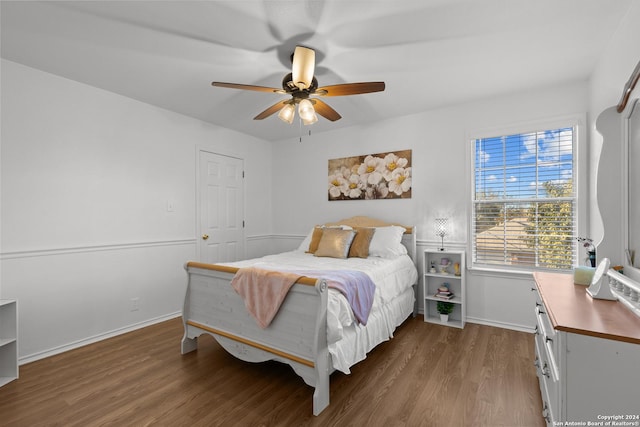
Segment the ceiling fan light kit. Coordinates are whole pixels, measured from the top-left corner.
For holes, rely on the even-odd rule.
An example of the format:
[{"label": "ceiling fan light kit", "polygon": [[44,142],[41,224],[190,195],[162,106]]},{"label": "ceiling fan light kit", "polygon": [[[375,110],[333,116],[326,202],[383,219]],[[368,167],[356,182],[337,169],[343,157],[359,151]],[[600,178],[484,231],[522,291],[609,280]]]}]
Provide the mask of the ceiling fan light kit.
[{"label": "ceiling fan light kit", "polygon": [[304,125],[312,124],[318,121],[313,105],[308,99],[304,99],[299,102],[298,108],[298,112],[301,119]]},{"label": "ceiling fan light kit", "polygon": [[315,50],[301,46],[296,46],[292,58],[292,72],[286,75],[283,80],[281,89],[260,86],[220,82],[212,82],[212,86],[291,95],[291,100],[279,101],[257,115],[253,120],[261,120],[277,112],[280,119],[288,124],[292,124],[295,114],[295,105],[298,104],[298,113],[303,124],[308,125],[318,122],[316,113],[331,121],[339,120],[341,116],[330,106],[318,98],[310,98],[311,95],[318,96],[343,96],[385,91],[385,82],[350,83],[319,87],[317,80],[314,76],[315,66]]},{"label": "ceiling fan light kit", "polygon": [[292,124],[295,114],[295,108],[293,104],[286,104],[280,111],[278,115],[279,118],[283,121],[289,124]]}]

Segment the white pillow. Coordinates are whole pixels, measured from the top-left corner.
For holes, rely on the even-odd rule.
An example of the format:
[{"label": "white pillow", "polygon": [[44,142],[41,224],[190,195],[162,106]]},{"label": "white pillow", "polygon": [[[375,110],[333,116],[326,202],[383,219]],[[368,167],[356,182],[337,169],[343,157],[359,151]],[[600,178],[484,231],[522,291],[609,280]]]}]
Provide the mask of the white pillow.
[{"label": "white pillow", "polygon": [[311,230],[304,239],[301,243],[297,249],[297,251],[305,252],[308,251],[309,247],[315,227],[311,229]]},{"label": "white pillow", "polygon": [[401,243],[402,237],[405,231],[405,227],[395,226],[389,226],[387,227],[377,227],[370,244],[369,249],[369,256],[385,258],[393,258],[407,254],[407,248]]}]

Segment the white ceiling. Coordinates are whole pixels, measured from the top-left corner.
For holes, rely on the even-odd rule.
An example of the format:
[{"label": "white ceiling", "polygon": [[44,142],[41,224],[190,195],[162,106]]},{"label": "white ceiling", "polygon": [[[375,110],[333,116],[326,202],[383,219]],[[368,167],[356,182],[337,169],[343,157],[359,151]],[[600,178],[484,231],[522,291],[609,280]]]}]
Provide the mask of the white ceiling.
[{"label": "white ceiling", "polygon": [[324,99],[344,117],[333,123],[322,118],[309,128],[315,133],[511,92],[587,79],[633,0],[340,0],[239,0],[231,1],[95,1],[61,2],[1,1],[1,53],[4,58],[267,140],[296,138],[300,131],[298,124],[286,125],[274,115],[260,122],[251,118],[285,96],[281,95],[211,87],[211,80],[277,87],[290,69],[290,54],[297,43],[316,49],[316,75],[320,86],[363,81],[386,81],[385,92]]}]

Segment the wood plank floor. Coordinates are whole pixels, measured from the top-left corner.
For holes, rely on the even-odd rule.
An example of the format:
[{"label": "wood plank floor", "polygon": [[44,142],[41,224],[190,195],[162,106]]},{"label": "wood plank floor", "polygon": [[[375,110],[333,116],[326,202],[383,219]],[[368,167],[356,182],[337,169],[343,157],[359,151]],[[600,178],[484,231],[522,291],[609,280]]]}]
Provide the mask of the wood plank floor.
[{"label": "wood plank floor", "polygon": [[420,316],[404,323],[396,332],[394,339],[379,346],[348,375],[337,372],[331,376],[331,404],[318,418],[312,415],[312,390],[287,366],[274,362],[255,364],[243,362],[229,355],[209,336],[200,337],[198,350],[183,356],[180,352],[180,341],[183,333],[180,319],[175,319],[42,360],[21,366],[20,379],[0,388],[0,425],[5,426],[235,426],[543,426],[540,394],[533,364],[533,335],[469,323],[463,330],[424,323]]}]

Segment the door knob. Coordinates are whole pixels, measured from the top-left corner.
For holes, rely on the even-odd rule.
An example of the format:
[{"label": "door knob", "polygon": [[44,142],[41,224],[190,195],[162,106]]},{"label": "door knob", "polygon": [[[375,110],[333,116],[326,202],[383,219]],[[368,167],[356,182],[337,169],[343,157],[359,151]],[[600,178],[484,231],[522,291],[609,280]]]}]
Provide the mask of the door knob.
[{"label": "door knob", "polygon": [[205,234],[203,234],[202,237],[203,240],[207,240],[209,237],[209,235]]}]

